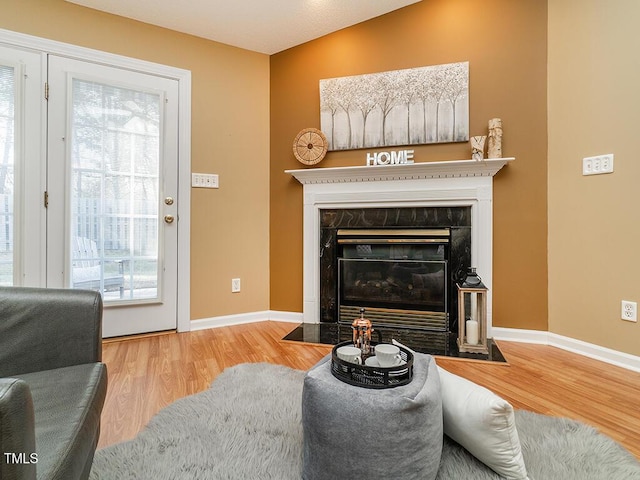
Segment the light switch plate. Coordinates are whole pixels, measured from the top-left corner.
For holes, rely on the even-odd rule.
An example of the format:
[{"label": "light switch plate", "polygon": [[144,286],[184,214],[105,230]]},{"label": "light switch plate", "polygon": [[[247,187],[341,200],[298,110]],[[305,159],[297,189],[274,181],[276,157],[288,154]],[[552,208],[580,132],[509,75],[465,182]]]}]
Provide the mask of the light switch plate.
[{"label": "light switch plate", "polygon": [[219,188],[219,178],[217,174],[192,173],[192,187],[197,188]]}]

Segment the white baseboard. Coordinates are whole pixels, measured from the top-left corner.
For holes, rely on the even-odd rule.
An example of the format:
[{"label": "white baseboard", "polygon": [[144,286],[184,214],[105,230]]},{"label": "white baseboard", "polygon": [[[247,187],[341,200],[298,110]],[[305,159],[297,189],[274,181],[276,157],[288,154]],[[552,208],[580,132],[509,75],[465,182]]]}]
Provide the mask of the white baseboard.
[{"label": "white baseboard", "polygon": [[250,323],[253,323],[272,320],[277,321],[295,323],[302,323],[303,319],[303,313],[291,312],[271,311],[267,311],[252,312],[246,313],[222,316],[193,320],[191,322],[191,331],[201,330]]},{"label": "white baseboard", "polygon": [[270,317],[269,315],[269,320],[276,321],[295,323],[303,323],[304,320],[303,313],[294,312],[278,311],[269,311]]},{"label": "white baseboard", "polygon": [[491,327],[491,335],[494,339],[536,344],[540,344],[549,345],[549,332],[545,331],[531,330],[517,329],[497,327]]},{"label": "white baseboard", "polygon": [[549,345],[604,362],[634,371],[640,372],[640,357],[568,337],[545,331],[527,330],[496,327],[492,327],[492,332],[493,338],[497,340],[502,340]]}]

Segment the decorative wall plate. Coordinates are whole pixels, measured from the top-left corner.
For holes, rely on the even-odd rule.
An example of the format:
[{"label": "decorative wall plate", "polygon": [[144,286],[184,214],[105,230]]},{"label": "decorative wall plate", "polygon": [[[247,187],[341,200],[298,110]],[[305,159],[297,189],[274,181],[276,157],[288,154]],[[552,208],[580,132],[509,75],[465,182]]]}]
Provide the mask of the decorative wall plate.
[{"label": "decorative wall plate", "polygon": [[293,142],[293,153],[297,160],[303,164],[308,165],[314,165],[318,163],[323,159],[327,152],[328,146],[328,142],[324,134],[319,130],[315,128],[307,128],[300,131]]}]

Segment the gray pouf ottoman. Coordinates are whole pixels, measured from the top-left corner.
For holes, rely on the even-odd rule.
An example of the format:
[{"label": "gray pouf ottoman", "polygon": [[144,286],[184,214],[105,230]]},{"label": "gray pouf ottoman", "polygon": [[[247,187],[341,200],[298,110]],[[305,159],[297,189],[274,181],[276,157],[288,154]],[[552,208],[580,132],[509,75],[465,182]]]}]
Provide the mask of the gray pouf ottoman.
[{"label": "gray pouf ottoman", "polygon": [[337,379],[331,374],[331,356],[326,356],[305,375],[302,402],[303,440],[303,471],[302,476],[304,480],[375,479],[431,480],[436,478],[443,445],[443,420],[439,378],[435,361],[431,356],[416,353],[414,360],[414,377],[409,384],[394,388],[378,390],[352,386]]}]

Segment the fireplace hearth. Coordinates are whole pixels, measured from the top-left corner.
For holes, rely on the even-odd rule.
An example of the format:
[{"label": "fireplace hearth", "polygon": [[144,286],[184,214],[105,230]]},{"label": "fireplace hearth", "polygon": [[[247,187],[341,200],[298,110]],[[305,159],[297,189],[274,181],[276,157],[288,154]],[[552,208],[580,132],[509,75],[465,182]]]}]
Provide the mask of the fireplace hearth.
[{"label": "fireplace hearth", "polygon": [[[373,341],[379,343],[390,343],[394,340],[398,341],[415,351],[422,353],[455,358],[496,362],[506,365],[507,361],[497,345],[492,339],[488,339],[488,354],[469,353],[459,352],[456,342],[456,335],[446,332],[437,332],[404,328],[398,328],[378,327],[374,326]],[[288,341],[315,344],[335,345],[352,339],[352,327],[338,323],[326,323],[303,323],[297,326],[282,339]]]}]

